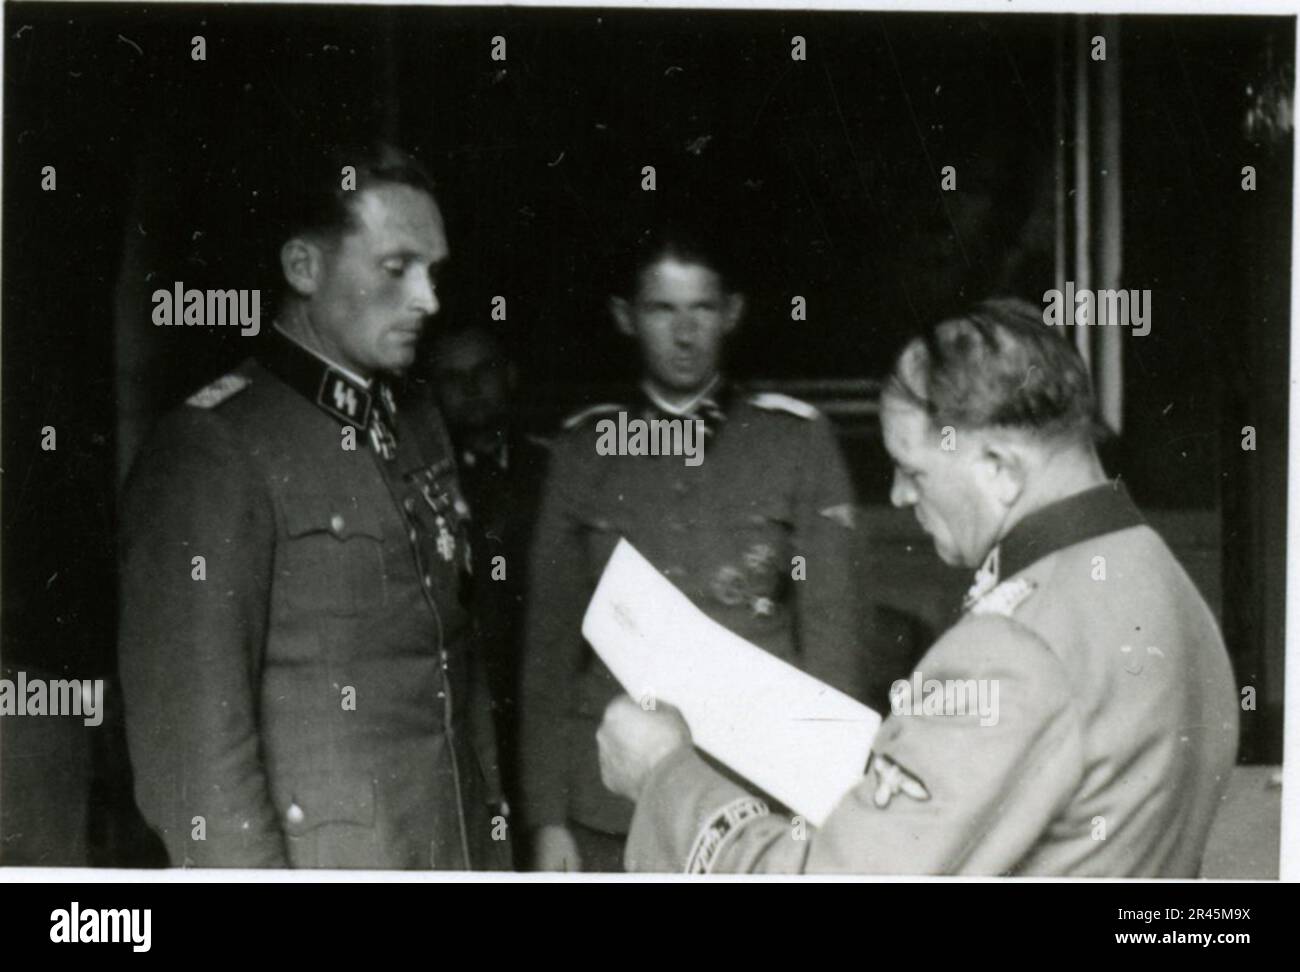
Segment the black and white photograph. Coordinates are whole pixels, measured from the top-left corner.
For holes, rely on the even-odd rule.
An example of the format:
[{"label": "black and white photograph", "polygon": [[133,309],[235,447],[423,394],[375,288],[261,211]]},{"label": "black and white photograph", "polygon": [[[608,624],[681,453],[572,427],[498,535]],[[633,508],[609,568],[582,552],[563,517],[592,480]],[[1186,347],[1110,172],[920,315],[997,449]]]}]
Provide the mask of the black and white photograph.
[{"label": "black and white photograph", "polygon": [[[5,2],[3,10],[3,423],[0,651],[0,880],[308,880],[705,883],[719,874],[889,881],[918,878],[1284,881],[1300,878],[1294,744],[1284,814],[1287,649],[1296,9],[1282,4],[889,4],[732,6]],[[108,941],[108,925],[72,901],[35,934],[54,942]],[[1169,933],[1169,923],[1121,910],[1098,933]],[[1225,899],[1218,940],[1250,942],[1251,922]]]}]

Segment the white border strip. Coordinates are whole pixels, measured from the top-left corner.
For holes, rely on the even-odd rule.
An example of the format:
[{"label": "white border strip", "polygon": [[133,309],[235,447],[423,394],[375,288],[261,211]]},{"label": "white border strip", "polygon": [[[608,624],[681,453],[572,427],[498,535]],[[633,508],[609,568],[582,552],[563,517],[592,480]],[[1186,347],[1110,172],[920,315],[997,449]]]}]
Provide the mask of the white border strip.
[{"label": "white border strip", "polygon": [[[1300,316],[1300,290],[1297,286],[1296,268],[1300,250],[1300,173],[1293,157],[1291,310],[1290,319],[1290,391],[1288,411],[1289,432],[1287,474],[1287,575],[1285,612],[1283,774],[1279,877],[1283,880],[1300,880],[1300,721],[1296,711],[1300,703],[1300,659],[1296,650],[1296,639],[1300,629],[1300,567],[1296,553],[1300,550],[1300,377],[1300,334],[1296,328]],[[1300,55],[1300,24],[1297,20],[1297,54]]]},{"label": "white border strip", "polygon": [[[495,4],[477,0],[349,0],[345,3],[317,2],[313,0],[164,0],[157,6],[171,9],[182,5],[261,6],[280,4],[300,6],[397,6],[498,8],[504,11],[514,8],[589,9],[594,15],[605,9],[689,9],[741,14],[751,11],[920,13],[1069,14],[1075,13],[1166,16],[1179,15],[1220,15],[1283,16],[1300,14],[1300,0],[813,0],[804,3],[787,0],[745,0],[741,3],[718,0],[604,0],[594,3],[589,0],[524,0]],[[20,22],[23,2],[11,2],[5,5],[12,22]],[[83,2],[126,5],[137,0],[46,0],[46,2]]]}]

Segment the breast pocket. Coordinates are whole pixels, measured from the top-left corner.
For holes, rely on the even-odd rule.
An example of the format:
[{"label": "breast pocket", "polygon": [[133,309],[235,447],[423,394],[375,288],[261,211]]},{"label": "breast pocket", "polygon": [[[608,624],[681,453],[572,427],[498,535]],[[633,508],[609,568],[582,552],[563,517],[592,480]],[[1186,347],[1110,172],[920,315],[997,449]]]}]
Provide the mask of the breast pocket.
[{"label": "breast pocket", "polygon": [[351,501],[320,495],[307,495],[292,498],[283,504],[286,538],[277,566],[277,579],[288,605],[301,610],[343,616],[351,616],[384,607],[387,596],[382,526],[376,510]]}]

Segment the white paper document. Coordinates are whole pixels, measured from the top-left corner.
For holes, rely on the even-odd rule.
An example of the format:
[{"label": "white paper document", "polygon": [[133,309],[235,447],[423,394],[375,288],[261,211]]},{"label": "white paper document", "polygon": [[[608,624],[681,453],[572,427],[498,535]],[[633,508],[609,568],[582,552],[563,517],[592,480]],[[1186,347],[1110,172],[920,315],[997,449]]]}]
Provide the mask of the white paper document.
[{"label": "white paper document", "polygon": [[875,711],[741,638],[700,611],[626,540],[620,540],[604,571],[583,619],[582,633],[627,692],[636,700],[663,700],[681,710],[698,747],[819,827],[842,797],[863,778],[880,716]]}]

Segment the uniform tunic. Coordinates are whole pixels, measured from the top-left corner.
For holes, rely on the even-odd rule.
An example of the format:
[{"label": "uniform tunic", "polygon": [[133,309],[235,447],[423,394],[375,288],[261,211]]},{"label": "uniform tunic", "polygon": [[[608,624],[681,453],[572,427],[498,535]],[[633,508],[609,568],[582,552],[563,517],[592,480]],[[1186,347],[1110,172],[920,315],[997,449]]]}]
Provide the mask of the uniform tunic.
[{"label": "uniform tunic", "polygon": [[796,828],[704,764],[690,747],[682,747],[655,769],[642,792],[626,852],[627,867],[634,870],[751,871],[1140,877],[1191,877],[1197,874],[1209,829],[1234,763],[1238,730],[1236,692],[1226,652],[1210,610],[1167,546],[1144,522],[1121,486],[1106,484],[1054,503],[1017,523],[982,568],[963,616],[924,656],[916,671],[927,680],[987,680],[999,684],[997,719],[909,708],[889,716],[879,731],[868,771],[818,830]]},{"label": "uniform tunic", "polygon": [[633,804],[608,792],[601,783],[594,736],[605,707],[622,689],[581,637],[581,620],[600,574],[620,537],[624,537],[710,617],[769,652],[852,694],[858,686],[851,562],[853,531],[851,486],[829,422],[806,403],[777,395],[743,395],[724,388],[720,395],[702,402],[698,415],[707,427],[701,464],[689,467],[680,455],[602,455],[597,453],[598,423],[626,411],[628,418],[668,418],[642,395],[627,405],[602,406],[577,416],[555,443],[532,550],[525,641],[521,758],[525,819],[529,827],[573,821],[606,834],[626,834]]},{"label": "uniform tunic", "polygon": [[163,419],[137,458],[124,500],[120,656],[138,804],[177,865],[267,867],[463,868],[497,865],[489,805],[497,790],[489,710],[473,647],[474,630],[463,602],[467,560],[466,517],[447,440],[433,406],[411,400],[398,409],[383,385],[367,386],[277,333],[259,361],[251,359]]}]

